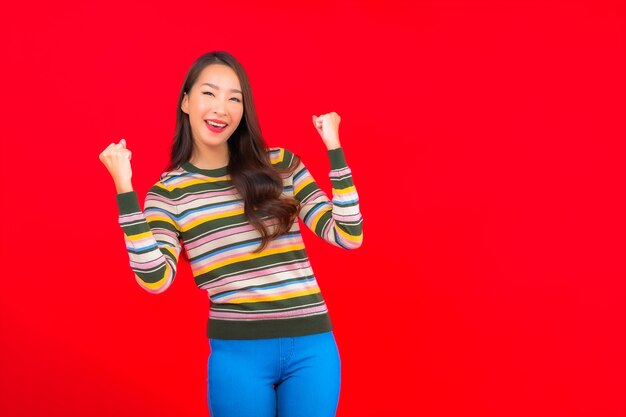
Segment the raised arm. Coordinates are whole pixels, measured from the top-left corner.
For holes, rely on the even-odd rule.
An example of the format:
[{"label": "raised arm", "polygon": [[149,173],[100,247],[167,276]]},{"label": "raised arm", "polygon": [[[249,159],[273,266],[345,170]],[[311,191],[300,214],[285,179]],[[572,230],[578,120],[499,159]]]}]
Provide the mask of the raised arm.
[{"label": "raised arm", "polygon": [[121,139],[119,143],[111,143],[105,150],[100,153],[99,158],[113,178],[117,192],[117,200],[119,211],[119,223],[122,228],[130,261],[130,265],[140,286],[149,292],[158,293],[165,291],[172,283],[175,277],[177,261],[181,250],[179,239],[180,235],[175,220],[177,212],[176,207],[170,199],[168,190],[158,182],[147,192],[143,213],[140,208],[137,195],[132,186],[131,151],[127,148],[125,139]]},{"label": "raised arm", "polygon": [[346,162],[342,147],[340,143],[338,131],[341,118],[336,112],[332,112],[318,116],[312,115],[313,124],[326,146],[331,168],[329,176],[331,181],[333,197],[331,201],[318,185],[301,160],[293,175],[294,196],[301,204],[299,215],[300,219],[315,233],[324,240],[334,245],[347,249],[355,249],[361,246],[363,237],[362,232],[362,218],[359,207],[359,198],[352,179],[352,173]]},{"label": "raised arm", "polygon": [[123,231],[130,262],[130,266],[134,273],[137,283],[148,292],[157,294],[165,291],[172,283],[175,277],[178,259],[182,248],[179,240],[180,234],[175,222],[176,214],[176,208],[169,199],[167,190],[156,184],[147,192],[143,213],[139,206],[137,195],[135,191],[120,193],[116,195],[119,211],[119,223]]},{"label": "raised arm", "polygon": [[359,198],[352,179],[351,171],[346,162],[342,148],[327,150],[331,169],[329,175],[332,186],[332,201],[320,187],[301,160],[293,175],[293,184],[294,196],[301,204],[299,216],[306,226],[322,239],[334,245],[347,249],[355,249],[361,246],[363,237],[362,230],[362,218],[359,207]]}]

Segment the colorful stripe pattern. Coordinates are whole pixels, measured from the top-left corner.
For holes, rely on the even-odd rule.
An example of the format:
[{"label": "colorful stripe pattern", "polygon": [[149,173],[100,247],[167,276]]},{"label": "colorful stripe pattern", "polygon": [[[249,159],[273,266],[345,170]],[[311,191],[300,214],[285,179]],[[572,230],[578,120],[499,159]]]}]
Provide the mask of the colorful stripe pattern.
[{"label": "colorful stripe pattern", "polygon": [[[173,283],[182,247],[186,251],[195,281],[199,288],[207,291],[211,304],[207,333],[209,337],[227,339],[250,339],[293,336],[324,332],[332,329],[326,306],[308,259],[300,231],[300,223],[296,220],[288,233],[272,241],[259,253],[253,252],[261,242],[260,236],[244,215],[243,203],[225,168],[209,170],[198,168],[186,161],[174,170],[162,174],[160,180],[148,191],[142,213],[135,191],[118,194],[119,223],[123,231],[131,267],[140,286],[150,293],[162,293]],[[362,219],[359,208],[359,199],[341,148],[328,151],[331,168],[332,201],[319,187],[302,161],[293,172],[283,174],[284,195],[294,196],[301,204],[299,219],[316,234],[329,243],[345,249],[356,249],[362,244]],[[285,148],[269,148],[272,165],[281,169],[289,167],[295,155]],[[271,228],[274,224],[270,218],[263,221]]]}]

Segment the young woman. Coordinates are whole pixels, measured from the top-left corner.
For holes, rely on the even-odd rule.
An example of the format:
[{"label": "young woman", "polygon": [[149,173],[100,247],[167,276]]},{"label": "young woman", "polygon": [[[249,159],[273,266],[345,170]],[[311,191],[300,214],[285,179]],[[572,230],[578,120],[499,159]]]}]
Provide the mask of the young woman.
[{"label": "young woman", "polygon": [[169,165],[146,195],[143,212],[131,184],[131,154],[124,139],[109,145],[99,156],[112,176],[116,186],[120,225],[123,231],[132,270],[139,285],[151,293],[163,293],[172,283],[183,246],[197,285],[208,293],[210,305],[207,333],[210,345],[208,364],[208,404],[212,417],[335,416],[340,387],[340,359],[327,309],[306,253],[297,218],[324,240],[343,249],[356,249],[362,243],[362,223],[357,194],[338,136],[339,115],[332,113],[312,117],[312,122],[327,148],[333,197],[332,202],[319,187],[299,157],[285,148],[268,148],[262,136],[247,75],[240,63],[229,52],[217,51],[201,55],[189,69],[179,96],[176,128]]}]

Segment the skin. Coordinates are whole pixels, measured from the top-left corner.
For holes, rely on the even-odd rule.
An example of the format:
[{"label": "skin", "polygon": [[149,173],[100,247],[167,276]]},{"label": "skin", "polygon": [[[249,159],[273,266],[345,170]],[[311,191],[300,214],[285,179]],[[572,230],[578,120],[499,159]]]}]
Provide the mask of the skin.
[{"label": "skin", "polygon": [[[211,169],[223,167],[228,164],[228,151],[227,140],[236,129],[242,119],[244,109],[240,83],[235,71],[225,65],[213,64],[205,67],[188,93],[184,96],[181,106],[182,111],[189,115],[193,141],[193,149],[189,162],[202,169]],[[228,124],[222,132],[216,133],[208,129],[205,122],[206,119],[218,119]]]},{"label": "skin", "polygon": [[[241,87],[237,75],[230,67],[220,64],[213,64],[204,68],[189,92],[185,94],[181,104],[182,111],[188,114],[192,131],[193,147],[190,163],[202,169],[212,169],[224,167],[228,164],[228,153],[227,140],[237,127],[243,118],[243,98],[241,93],[231,91],[235,89],[241,91]],[[121,139],[119,143],[111,143],[98,157],[112,176],[118,194],[132,191],[131,151],[127,148],[125,139]],[[313,124],[328,150],[341,148],[338,131],[341,118],[336,112],[319,115],[312,115]],[[225,130],[219,133],[212,132],[205,125],[204,119],[218,119],[228,123]],[[205,83],[213,84],[215,87],[203,85]]]}]

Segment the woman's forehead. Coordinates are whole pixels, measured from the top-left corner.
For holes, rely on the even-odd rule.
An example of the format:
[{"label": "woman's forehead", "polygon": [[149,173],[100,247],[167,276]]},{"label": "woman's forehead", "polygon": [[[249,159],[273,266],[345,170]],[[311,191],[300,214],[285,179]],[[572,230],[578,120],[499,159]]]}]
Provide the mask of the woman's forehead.
[{"label": "woman's forehead", "polygon": [[240,90],[240,83],[237,75],[233,69],[228,66],[220,64],[212,64],[204,68],[198,79],[198,84],[202,85],[202,84],[206,83],[210,84],[214,88],[230,90],[235,89]]}]

